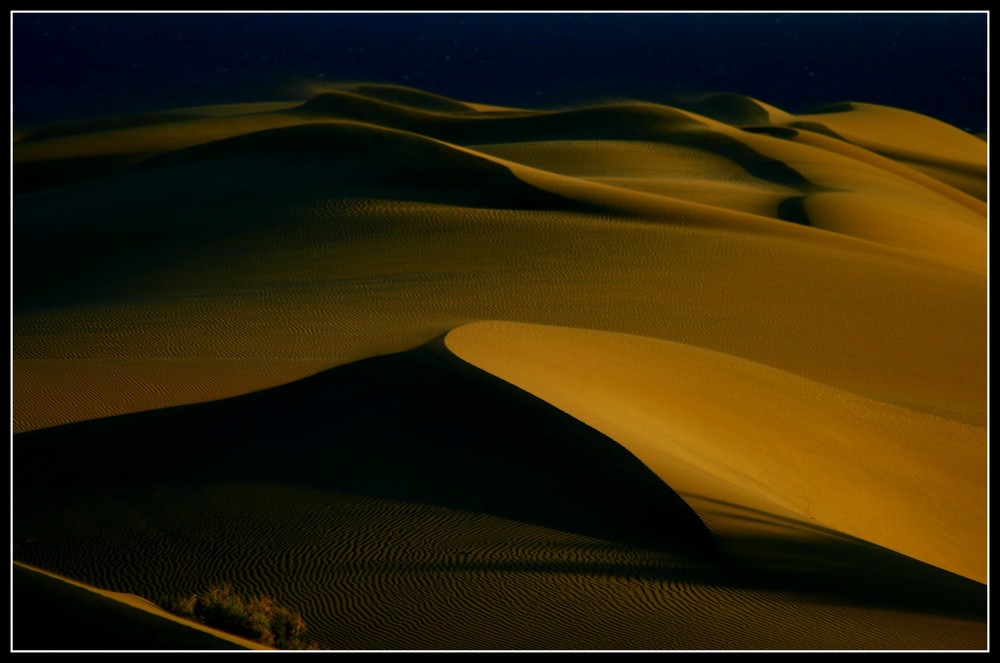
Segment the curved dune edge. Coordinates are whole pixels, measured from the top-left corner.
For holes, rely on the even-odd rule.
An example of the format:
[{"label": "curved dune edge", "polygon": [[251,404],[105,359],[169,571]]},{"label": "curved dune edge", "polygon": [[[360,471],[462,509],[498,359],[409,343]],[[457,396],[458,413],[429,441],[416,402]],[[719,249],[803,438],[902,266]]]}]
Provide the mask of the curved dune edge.
[{"label": "curved dune edge", "polygon": [[[274,649],[248,639],[213,628],[169,612],[141,597],[131,594],[106,590],[83,583],[38,567],[14,560],[12,564],[25,569],[55,579],[72,586],[80,588],[138,610],[213,636],[251,650],[274,650]],[[52,624],[52,629],[58,629],[60,625]]]},{"label": "curved dune edge", "polygon": [[[227,579],[247,591],[265,591],[297,606],[310,624],[310,637],[331,649],[591,649],[980,648],[985,639],[984,586],[787,513],[764,497],[754,501],[716,475],[703,478],[717,490],[686,498],[717,536],[725,554],[686,545],[676,510],[657,511],[650,491],[643,497],[638,475],[607,454],[620,444],[535,396],[473,365],[436,342],[409,352],[356,362],[285,386],[225,401],[112,418],[15,437],[17,557],[99,585],[116,585],[149,596]],[[623,483],[632,501],[611,512],[594,499],[601,492],[619,497]],[[638,532],[657,534],[664,545],[649,547]],[[667,488],[636,460],[659,492]]]},{"label": "curved dune edge", "polygon": [[899,161],[940,180],[981,200],[986,198],[985,179],[987,165],[986,156],[975,144],[979,139],[975,136],[961,131],[936,119],[908,111],[867,103],[851,102],[849,112],[797,116],[799,121],[817,121],[851,142]]},{"label": "curved dune edge", "polygon": [[[15,175],[36,166],[47,186],[17,198],[15,218],[16,300],[45,310],[15,318],[16,431],[227,396],[287,381],[279,368],[269,382],[234,376],[230,387],[211,388],[238,372],[224,366],[227,359],[313,359],[325,367],[415,346],[468,320],[501,319],[609,330],[675,340],[741,356],[868,396],[973,423],[985,423],[985,319],[986,223],[982,201],[904,163],[863,147],[887,124],[896,143],[909,136],[926,162],[980,164],[986,146],[943,123],[883,107],[856,106],[845,112],[795,116],[747,98],[728,99],[728,123],[693,111],[632,102],[558,111],[484,109],[401,87],[344,84],[308,103],[234,106],[78,122],[69,127],[25,130],[15,148]],[[108,364],[94,369],[101,399],[79,398],[61,412],[53,396],[69,384],[87,386],[89,367],[82,361]],[[145,370],[148,361],[195,361],[220,359],[219,380],[200,372]],[[76,184],[62,188],[60,171],[81,159],[150,158],[110,169],[80,166]],[[457,194],[445,182],[468,166],[477,172]],[[746,337],[744,327],[782,338],[781,348]],[[594,304],[586,314],[563,303],[574,294]],[[287,320],[304,333],[291,337],[273,332]],[[385,139],[376,159],[356,146]],[[835,131],[856,112],[850,142]],[[829,346],[832,360],[816,355],[810,336]],[[695,328],[704,314],[723,322],[718,329]],[[110,364],[121,365],[129,380],[107,378]],[[656,310],[685,310],[683,317],[653,319]],[[373,290],[389,302],[378,311],[370,305]],[[620,302],[605,284],[612,280],[626,291]],[[837,295],[818,310],[816,291]],[[875,330],[862,346],[853,337],[864,328]]]},{"label": "curved dune edge", "polygon": [[[725,118],[729,123],[685,110],[654,104],[626,102],[555,111],[517,110],[494,111],[401,87],[357,84],[337,87],[291,108],[248,103],[241,114],[238,104],[225,109],[180,109],[157,124],[157,115],[95,119],[89,131],[85,121],[60,128],[35,128],[19,131],[15,161],[22,165],[41,161],[135,156],[139,158],[263,130],[326,121],[354,121],[416,134],[457,145],[500,143],[544,138],[601,139],[614,136],[630,140],[660,140],[705,146],[710,151],[740,151],[746,158],[759,144],[772,145],[790,141],[744,132],[760,128],[761,121],[795,143],[800,133],[816,136],[818,132],[835,136],[842,146],[825,144],[835,152],[871,153],[870,163],[878,163],[877,150],[888,137],[890,159],[905,145],[932,176],[919,178],[945,195],[965,196],[939,180],[942,173],[952,172],[979,187],[985,178],[985,154],[980,141],[936,120],[901,110],[865,104],[852,104],[850,112],[794,116],[752,99],[735,96],[741,104],[755,107],[758,113]],[[889,165],[896,173],[917,172],[902,165]],[[839,135],[846,125],[850,138]]]},{"label": "curved dune edge", "polygon": [[985,430],[870,400],[741,359],[666,341],[609,333],[513,323],[485,322],[464,326],[449,333],[444,342],[457,356],[543,399],[625,445],[681,495],[726,502],[813,521],[981,582],[986,582]]},{"label": "curved dune edge", "polygon": [[290,360],[158,359],[121,358],[102,360],[73,360],[41,361],[21,360],[14,362],[13,377],[15,393],[12,428],[14,434],[82,421],[197,402],[206,402],[253,392],[307,377],[329,367],[329,360]]}]

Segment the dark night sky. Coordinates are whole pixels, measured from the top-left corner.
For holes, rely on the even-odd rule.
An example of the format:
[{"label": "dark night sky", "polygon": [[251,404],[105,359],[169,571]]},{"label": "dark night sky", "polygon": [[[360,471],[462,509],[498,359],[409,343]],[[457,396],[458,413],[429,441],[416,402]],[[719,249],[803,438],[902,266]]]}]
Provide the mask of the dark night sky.
[{"label": "dark night sky", "polygon": [[669,103],[672,95],[712,91],[741,92],[793,112],[828,102],[861,101],[897,106],[931,115],[966,129],[985,130],[987,97],[987,14],[982,13],[866,14],[700,14],[678,13],[640,14],[388,14],[191,14],[13,14],[13,106],[16,125],[210,103],[294,98],[303,94],[296,83],[305,80],[360,80],[403,84],[470,101],[539,107],[619,97]]}]

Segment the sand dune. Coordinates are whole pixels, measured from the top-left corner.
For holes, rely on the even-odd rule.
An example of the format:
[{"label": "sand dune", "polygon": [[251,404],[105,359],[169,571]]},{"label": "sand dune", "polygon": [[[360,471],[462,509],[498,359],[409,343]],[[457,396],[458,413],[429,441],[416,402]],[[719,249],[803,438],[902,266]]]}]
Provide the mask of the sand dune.
[{"label": "sand dune", "polygon": [[331,86],[304,102],[216,106],[22,129],[15,134],[14,301],[15,558],[95,585],[154,598],[173,588],[195,591],[225,579],[300,609],[322,646],[345,649],[527,649],[981,648],[985,642],[986,522],[986,142],[910,111],[853,102],[801,116],[737,94],[688,99],[677,107],[629,101],[550,111],[491,107],[399,87],[360,83]]},{"label": "sand dune", "polygon": [[255,642],[187,620],[167,612],[138,596],[100,590],[15,561],[12,576],[14,601],[19,605],[13,629],[13,647],[19,650],[165,650],[188,649],[197,650],[270,649]]},{"label": "sand dune", "polygon": [[457,329],[447,336],[447,345],[464,358],[551,403],[626,445],[667,483],[686,495],[723,500],[736,490],[754,501],[740,506],[792,514],[881,545],[982,582],[986,580],[985,450],[980,443],[984,429],[881,403],[736,358],[665,341],[578,330],[510,324],[482,323]]},{"label": "sand dune", "polygon": [[[687,504],[638,459],[649,451],[625,447],[541,400],[472,367],[434,344],[411,352],[354,363],[295,383],[231,400],[98,420],[20,435],[15,446],[18,558],[99,584],[155,597],[172,590],[193,591],[226,578],[254,592],[266,589],[308,616],[312,634],[325,646],[337,648],[719,648],[977,646],[982,636],[975,625],[985,597],[983,586],[770,506],[766,490],[756,501],[738,500],[725,480]],[[466,343],[480,335],[476,326],[448,337]]]}]

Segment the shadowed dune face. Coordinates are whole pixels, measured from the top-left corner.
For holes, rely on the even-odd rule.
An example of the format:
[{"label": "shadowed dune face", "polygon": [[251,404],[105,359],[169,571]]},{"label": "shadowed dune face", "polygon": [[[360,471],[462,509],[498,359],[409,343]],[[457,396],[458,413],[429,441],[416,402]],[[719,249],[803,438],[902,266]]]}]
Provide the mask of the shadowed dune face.
[{"label": "shadowed dune face", "polygon": [[[525,184],[500,164],[421,136],[366,124],[327,121],[256,132],[192,147],[149,158],[136,167],[137,172],[190,165],[201,172],[237,172],[236,184],[247,189],[238,193],[246,195],[256,187],[266,186],[287,195],[297,188],[313,192],[322,184],[322,191],[328,195],[341,187],[356,195],[375,195],[376,190],[417,202],[440,202],[476,207],[508,207],[532,209],[569,206],[569,202]],[[172,181],[210,179],[178,173],[169,175]]]},{"label": "shadowed dune face", "polygon": [[216,485],[221,482],[302,486],[484,512],[605,538],[671,548],[712,548],[709,532],[690,508],[629,452],[601,434],[531,396],[442,353],[425,349],[348,365],[283,387],[226,401],[89,422],[25,434],[17,438],[15,480],[25,521],[42,524],[34,505],[45,502],[52,489],[73,494],[93,484],[130,489],[159,484],[164,495],[178,484]]},{"label": "shadowed dune face", "polygon": [[979,648],[985,643],[986,253],[986,142],[928,117],[858,102],[799,116],[736,94],[685,100],[678,108],[633,101],[550,111],[489,107],[396,86],[334,85],[308,101],[195,108],[18,130],[14,147],[14,557],[99,585],[151,597],[228,581],[301,610],[322,645],[337,648],[605,649],[806,648]]}]

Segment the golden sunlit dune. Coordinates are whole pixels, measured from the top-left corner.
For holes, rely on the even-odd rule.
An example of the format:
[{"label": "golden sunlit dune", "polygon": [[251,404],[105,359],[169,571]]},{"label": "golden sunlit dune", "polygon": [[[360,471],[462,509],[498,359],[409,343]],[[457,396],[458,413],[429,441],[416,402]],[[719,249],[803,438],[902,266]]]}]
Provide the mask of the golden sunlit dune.
[{"label": "golden sunlit dune", "polygon": [[[731,356],[659,340],[597,332],[510,324],[480,323],[460,328],[447,335],[447,345],[468,361],[540,397],[623,444],[683,496],[729,499],[734,489],[754,501],[736,505],[792,514],[858,537],[977,580],[986,580],[985,449],[978,442],[984,434],[981,428],[878,402]],[[968,487],[960,492],[953,490],[956,484]]]},{"label": "golden sunlit dune", "polygon": [[326,87],[307,101],[206,107],[20,129],[14,143],[14,558],[83,582],[152,599],[223,583],[272,596],[301,612],[320,646],[337,649],[979,649],[986,643],[986,140],[908,111],[854,102],[799,116],[738,94],[685,99],[676,107],[630,101],[546,111],[485,106],[392,86],[360,83]]}]

